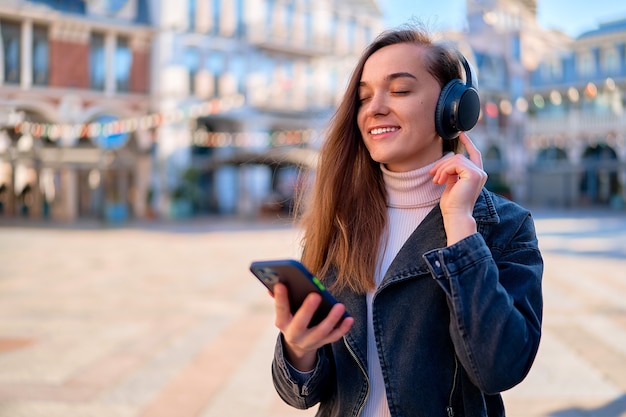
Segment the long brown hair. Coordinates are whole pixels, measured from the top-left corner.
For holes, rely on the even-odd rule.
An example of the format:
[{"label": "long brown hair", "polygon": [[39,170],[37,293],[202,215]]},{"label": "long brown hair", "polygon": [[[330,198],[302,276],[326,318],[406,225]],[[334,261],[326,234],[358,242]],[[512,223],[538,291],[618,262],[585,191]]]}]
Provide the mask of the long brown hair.
[{"label": "long brown hair", "polygon": [[[322,280],[332,270],[338,276],[332,287],[338,289],[348,288],[358,293],[365,293],[375,287],[373,277],[377,260],[377,253],[386,224],[386,193],[379,164],[371,158],[365,146],[357,124],[357,114],[359,106],[358,89],[364,65],[370,56],[383,47],[401,43],[413,43],[425,47],[428,52],[424,59],[426,68],[438,81],[441,87],[451,80],[460,76],[459,59],[450,48],[434,43],[426,30],[407,26],[403,28],[382,32],[364,51],[350,77],[346,91],[331,121],[328,134],[321,148],[314,186],[310,195],[300,195],[298,205],[305,210],[300,221],[304,229],[302,262]],[[443,152],[456,151],[458,139],[443,142]]]}]

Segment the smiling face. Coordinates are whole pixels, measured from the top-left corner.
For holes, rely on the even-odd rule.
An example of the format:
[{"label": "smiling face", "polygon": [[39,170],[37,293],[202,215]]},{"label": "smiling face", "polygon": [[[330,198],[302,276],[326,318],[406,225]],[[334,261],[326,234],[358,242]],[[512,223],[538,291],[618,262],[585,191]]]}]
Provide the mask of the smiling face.
[{"label": "smiling face", "polygon": [[359,85],[359,107],[357,117],[357,123],[365,144],[372,159],[380,163],[384,163],[387,169],[400,172],[420,168],[433,162],[442,156],[442,139],[437,135],[435,127],[435,111],[441,88],[438,82],[427,70],[424,61],[425,47],[410,43],[400,43],[381,48],[370,56],[365,63]]}]

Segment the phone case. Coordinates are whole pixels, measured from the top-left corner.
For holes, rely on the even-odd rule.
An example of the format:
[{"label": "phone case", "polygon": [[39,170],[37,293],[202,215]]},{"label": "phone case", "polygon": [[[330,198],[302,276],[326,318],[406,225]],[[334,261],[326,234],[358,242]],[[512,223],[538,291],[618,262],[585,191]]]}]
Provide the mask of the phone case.
[{"label": "phone case", "polygon": [[[256,261],[251,263],[250,268],[251,272],[273,293],[273,286],[278,282],[283,283],[288,289],[291,311],[293,315],[299,308],[307,295],[311,292],[318,292],[322,297],[322,302],[309,324],[309,328],[315,326],[324,319],[332,307],[337,302],[327,289],[324,286],[306,267],[296,260],[288,259],[281,260]],[[344,318],[349,316],[346,312]]]}]

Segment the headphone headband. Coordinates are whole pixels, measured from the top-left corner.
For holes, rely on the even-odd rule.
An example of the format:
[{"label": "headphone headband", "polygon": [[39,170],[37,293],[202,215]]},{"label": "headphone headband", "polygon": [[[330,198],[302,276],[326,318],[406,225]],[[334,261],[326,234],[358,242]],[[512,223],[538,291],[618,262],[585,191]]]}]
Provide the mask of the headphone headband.
[{"label": "headphone headband", "polygon": [[466,79],[466,85],[469,87],[476,89],[478,88],[477,82],[472,65],[471,64],[463,55],[459,53],[459,56],[462,64],[464,68]]}]

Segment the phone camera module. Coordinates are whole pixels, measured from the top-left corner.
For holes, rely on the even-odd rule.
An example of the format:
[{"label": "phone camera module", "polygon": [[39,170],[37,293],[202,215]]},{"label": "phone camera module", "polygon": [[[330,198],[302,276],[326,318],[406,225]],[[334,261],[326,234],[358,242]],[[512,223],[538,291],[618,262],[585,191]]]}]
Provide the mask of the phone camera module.
[{"label": "phone camera module", "polygon": [[262,279],[265,283],[269,285],[273,285],[279,282],[279,275],[273,270],[269,268],[264,268],[260,270]]}]

